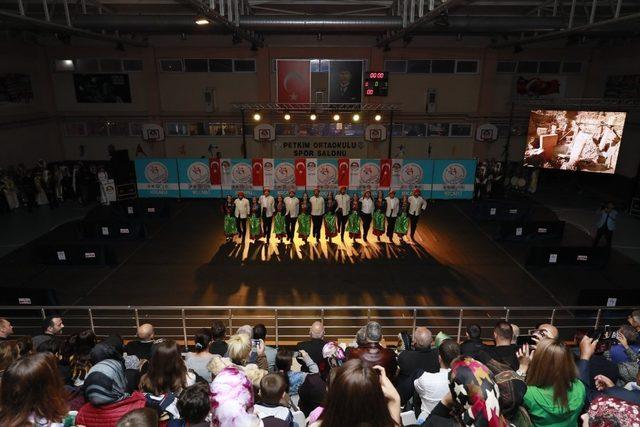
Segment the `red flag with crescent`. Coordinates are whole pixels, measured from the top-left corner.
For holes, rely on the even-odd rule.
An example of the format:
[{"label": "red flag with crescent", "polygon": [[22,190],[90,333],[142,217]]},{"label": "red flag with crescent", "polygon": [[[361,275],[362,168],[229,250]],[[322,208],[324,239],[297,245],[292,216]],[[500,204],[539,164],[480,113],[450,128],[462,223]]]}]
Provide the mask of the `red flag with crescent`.
[{"label": "red flag with crescent", "polygon": [[253,186],[255,187],[262,187],[264,182],[263,167],[263,163],[261,158],[259,159],[252,159],[252,164]]},{"label": "red flag with crescent", "polygon": [[348,188],[349,184],[349,158],[339,158],[338,161],[338,183],[339,187],[343,187],[343,186]]},{"label": "red flag with crescent", "polygon": [[209,162],[210,164],[210,180],[212,185],[221,185],[221,170],[220,159],[216,158],[211,158]]},{"label": "red flag with crescent", "polygon": [[381,159],[380,164],[380,182],[379,187],[388,189],[391,184],[391,159]]},{"label": "red flag with crescent", "polygon": [[295,158],[295,178],[296,186],[304,188],[306,185],[306,158]]},{"label": "red flag with crescent", "polygon": [[311,83],[310,60],[277,60],[278,92],[278,102],[285,103],[309,103],[311,98]]}]

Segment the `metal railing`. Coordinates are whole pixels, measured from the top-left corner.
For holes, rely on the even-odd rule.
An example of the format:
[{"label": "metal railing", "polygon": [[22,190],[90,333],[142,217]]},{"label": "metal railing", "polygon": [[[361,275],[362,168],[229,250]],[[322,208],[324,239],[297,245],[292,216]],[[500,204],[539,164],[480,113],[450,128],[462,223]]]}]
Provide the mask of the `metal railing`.
[{"label": "metal railing", "polygon": [[542,323],[550,323],[558,328],[563,338],[570,338],[577,329],[587,330],[607,325],[616,326],[626,323],[627,316],[634,307],[572,306],[545,307],[465,306],[454,307],[433,306],[184,306],[0,306],[0,317],[7,317],[14,326],[14,333],[18,335],[30,335],[40,333],[42,319],[49,314],[57,314],[63,317],[65,336],[90,328],[99,336],[118,334],[126,339],[135,337],[136,328],[143,323],[153,323],[157,337],[173,338],[186,345],[197,330],[210,327],[214,320],[221,320],[232,334],[241,325],[263,323],[267,327],[268,335],[267,340],[277,346],[290,344],[308,337],[309,325],[318,319],[324,323],[327,338],[341,340],[351,340],[363,325],[372,320],[378,321],[383,327],[384,336],[387,342],[395,342],[399,332],[412,330],[419,326],[428,326],[435,335],[439,330],[458,340],[464,339],[465,326],[474,323],[480,325],[488,335],[497,321],[505,320],[518,325],[522,334]]}]

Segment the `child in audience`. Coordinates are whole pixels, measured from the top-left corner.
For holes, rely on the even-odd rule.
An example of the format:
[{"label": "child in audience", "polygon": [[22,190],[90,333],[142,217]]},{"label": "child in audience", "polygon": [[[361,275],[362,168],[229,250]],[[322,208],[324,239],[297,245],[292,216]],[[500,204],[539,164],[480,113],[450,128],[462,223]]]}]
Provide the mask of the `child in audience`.
[{"label": "child in audience", "polygon": [[211,409],[211,403],[209,399],[209,384],[200,382],[184,389],[180,395],[177,403],[177,407],[181,417],[184,426],[189,427],[199,425],[210,425],[206,420]]},{"label": "child in audience", "polygon": [[290,409],[282,404],[286,397],[287,384],[283,374],[272,373],[263,377],[260,383],[260,403],[255,405],[254,411],[261,419],[272,416],[287,422],[293,427],[293,418]]}]

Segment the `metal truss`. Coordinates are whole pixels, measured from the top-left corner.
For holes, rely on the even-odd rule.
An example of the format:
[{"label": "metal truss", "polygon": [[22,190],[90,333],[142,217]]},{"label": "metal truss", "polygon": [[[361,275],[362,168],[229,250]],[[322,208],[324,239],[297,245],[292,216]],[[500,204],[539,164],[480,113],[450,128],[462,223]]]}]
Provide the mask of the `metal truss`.
[{"label": "metal truss", "polygon": [[600,109],[612,111],[640,111],[640,98],[548,98],[546,99],[518,99],[513,101],[515,107],[519,109],[529,108],[544,109],[575,109],[598,110]]},{"label": "metal truss", "polygon": [[231,103],[233,109],[238,110],[263,111],[276,111],[287,112],[302,111],[317,112],[328,111],[332,112],[337,111],[346,111],[350,112],[365,111],[398,111],[403,104],[393,103],[306,103]]}]

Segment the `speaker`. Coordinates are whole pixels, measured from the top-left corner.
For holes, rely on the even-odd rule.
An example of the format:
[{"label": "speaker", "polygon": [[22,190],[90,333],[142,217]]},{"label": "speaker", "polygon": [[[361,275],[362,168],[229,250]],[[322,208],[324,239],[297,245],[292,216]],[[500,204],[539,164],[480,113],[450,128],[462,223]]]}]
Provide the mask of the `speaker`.
[{"label": "speaker", "polygon": [[499,239],[511,241],[530,241],[543,240],[562,239],[565,225],[565,221],[502,221],[500,224]]},{"label": "speaker", "polygon": [[608,248],[602,247],[580,247],[558,246],[550,246],[548,247],[532,247],[527,258],[526,266],[554,266],[558,265],[569,266],[594,267],[603,267],[607,263],[609,252]]},{"label": "speaker", "polygon": [[58,243],[42,243],[37,245],[35,249],[35,254],[36,260],[40,263],[50,265],[69,266],[94,265],[112,265],[117,264],[117,259],[115,253],[111,247],[104,244],[98,243],[60,242]]}]

